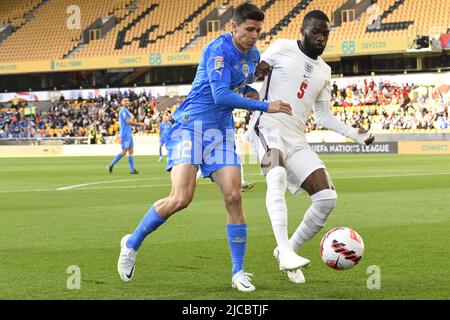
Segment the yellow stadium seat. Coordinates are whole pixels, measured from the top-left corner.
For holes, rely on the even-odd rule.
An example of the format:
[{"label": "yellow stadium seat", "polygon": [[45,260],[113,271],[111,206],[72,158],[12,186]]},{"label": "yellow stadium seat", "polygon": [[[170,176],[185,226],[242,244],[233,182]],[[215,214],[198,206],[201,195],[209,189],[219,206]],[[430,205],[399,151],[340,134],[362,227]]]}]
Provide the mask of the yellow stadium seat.
[{"label": "yellow stadium seat", "polygon": [[[179,51],[193,40],[200,21],[213,9],[221,5],[223,0],[212,0],[208,7],[190,21],[186,22],[187,18],[206,2],[203,0],[181,0],[174,6],[173,0],[137,0],[137,10],[131,13],[127,8],[133,0],[120,0],[102,1],[80,0],[75,1],[83,13],[81,29],[68,30],[66,26],[67,20],[66,8],[73,3],[73,0],[60,0],[47,2],[34,15],[32,21],[26,21],[24,17],[41,0],[1,0],[0,5],[0,23],[11,23],[16,27],[22,27],[0,45],[0,60],[4,62],[16,60],[34,60],[51,57],[60,59],[77,45],[83,30],[94,21],[100,17],[113,12],[118,19],[123,19],[103,38],[91,42],[77,53],[74,57],[86,57],[143,54],[150,52],[164,52]],[[340,26],[333,29],[330,35],[330,40],[335,41],[343,39],[379,39],[398,36],[409,37],[430,32],[430,27],[441,28],[445,30],[449,27],[448,14],[450,10],[450,0],[435,0],[427,2],[423,0],[407,0],[384,19],[382,23],[415,20],[407,29],[375,32],[366,32],[367,17],[364,12],[359,20],[344,23]],[[322,10],[330,17],[347,0],[314,0],[309,3],[307,10],[302,11],[283,28],[274,35],[268,35],[258,41],[257,46],[263,49],[277,38],[298,38],[301,22],[306,12],[315,9]],[[268,32],[300,2],[296,0],[274,1],[265,12],[264,33]],[[125,41],[137,39],[152,25],[159,25],[149,36],[149,42],[146,48],[140,48],[138,39],[118,50],[115,48],[119,33],[137,17],[143,17],[126,34]],[[230,30],[230,25],[228,22],[221,31],[207,33],[190,51],[201,51],[204,46],[219,35]],[[396,0],[379,0],[378,4],[382,13],[394,4]],[[261,8],[268,0],[253,0],[254,4]],[[243,0],[229,0],[232,6],[238,6]],[[148,9],[154,4],[158,5],[152,10]],[[179,25],[184,26],[177,31]],[[417,16],[417,12],[424,13]]]}]

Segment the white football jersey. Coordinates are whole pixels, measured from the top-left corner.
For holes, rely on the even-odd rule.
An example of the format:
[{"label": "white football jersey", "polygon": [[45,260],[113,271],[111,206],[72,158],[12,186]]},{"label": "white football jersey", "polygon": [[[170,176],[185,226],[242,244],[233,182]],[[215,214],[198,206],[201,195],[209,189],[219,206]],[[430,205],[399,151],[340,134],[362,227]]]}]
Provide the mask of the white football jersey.
[{"label": "white football jersey", "polygon": [[[327,101],[330,99],[331,85],[331,68],[325,63],[321,57],[316,60],[310,58],[301,51],[296,40],[280,39],[272,43],[261,56],[261,61],[265,61],[271,65],[273,69],[270,79],[267,97],[267,101],[281,100],[291,105],[292,111],[292,116],[282,113],[263,113],[261,117],[267,122],[275,122],[274,124],[285,132],[291,132],[295,129],[295,133],[303,135],[306,123],[314,107],[316,101]],[[260,92],[260,98],[265,99],[268,77],[267,75]]]}]

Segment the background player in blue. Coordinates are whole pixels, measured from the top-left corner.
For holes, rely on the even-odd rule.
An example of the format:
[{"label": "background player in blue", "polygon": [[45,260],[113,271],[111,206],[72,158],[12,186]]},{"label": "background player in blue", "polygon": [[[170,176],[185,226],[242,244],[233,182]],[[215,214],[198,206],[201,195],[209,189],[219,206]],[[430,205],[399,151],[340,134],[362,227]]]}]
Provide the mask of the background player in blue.
[{"label": "background player in blue", "polygon": [[134,168],[133,149],[134,145],[132,135],[132,125],[145,126],[145,123],[135,121],[132,114],[128,109],[130,105],[130,102],[128,98],[123,98],[121,102],[121,108],[119,111],[119,129],[120,133],[121,143],[122,152],[118,154],[108,166],[107,166],[109,173],[112,173],[113,168],[116,163],[123,157],[128,153],[128,161],[130,169],[130,174],[138,174],[138,171]]},{"label": "background player in blue", "polygon": [[159,126],[159,140],[160,144],[159,149],[159,156],[160,156],[158,161],[161,162],[163,158],[162,153],[162,147],[165,145],[166,141],[167,135],[172,126],[172,124],[169,120],[169,118],[167,114],[163,114],[162,119],[162,121]]},{"label": "background player in blue", "polygon": [[156,201],[143,218],[133,233],[124,236],[121,241],[121,249],[117,267],[121,279],[126,282],[130,281],[133,275],[137,251],[145,237],[155,230],[173,214],[187,207],[192,200],[196,184],[196,173],[199,166],[204,177],[210,177],[218,186],[222,193],[228,215],[226,228],[232,263],[232,287],[244,292],[256,290],[250,281],[251,274],[245,272],[244,267],[247,233],[247,222],[242,207],[240,187],[241,187],[240,166],[235,149],[234,126],[232,111],[235,107],[251,110],[291,113],[290,105],[281,101],[267,102],[241,97],[253,89],[246,85],[253,79],[255,69],[260,57],[255,45],[260,35],[264,13],[253,4],[245,3],[236,7],[232,21],[232,32],[220,36],[205,47],[200,61],[192,88],[187,98],[174,114],[175,122],[167,137],[166,146],[168,150],[167,170],[171,171],[172,187],[170,194],[165,198]]}]

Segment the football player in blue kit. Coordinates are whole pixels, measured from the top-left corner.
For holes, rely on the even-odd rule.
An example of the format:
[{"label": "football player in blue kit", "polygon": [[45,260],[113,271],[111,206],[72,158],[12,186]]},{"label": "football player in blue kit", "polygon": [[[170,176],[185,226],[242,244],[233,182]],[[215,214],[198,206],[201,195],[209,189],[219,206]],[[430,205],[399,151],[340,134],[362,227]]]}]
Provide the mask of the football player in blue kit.
[{"label": "football player in blue kit", "polygon": [[128,161],[131,175],[140,173],[135,169],[133,156],[133,152],[134,144],[132,134],[132,126],[145,126],[145,124],[141,122],[136,121],[131,113],[128,109],[130,105],[130,102],[128,98],[123,98],[121,102],[121,107],[119,111],[119,129],[121,141],[121,145],[122,151],[115,157],[111,163],[107,165],[108,172],[112,173],[114,165],[118,162],[128,153]]},{"label": "football player in blue kit", "polygon": [[252,274],[244,272],[244,268],[247,234],[247,220],[242,208],[240,165],[235,149],[233,109],[237,108],[274,113],[280,112],[292,114],[290,105],[278,100],[270,103],[244,97],[248,95],[255,95],[256,90],[247,85],[254,79],[255,69],[261,57],[255,45],[260,35],[265,14],[253,4],[245,3],[238,6],[234,12],[231,25],[232,31],[222,35],[211,42],[204,48],[190,93],[173,115],[174,124],[167,136],[166,145],[168,151],[167,170],[171,172],[172,188],[168,196],[155,202],[145,215],[133,233],[125,235],[121,240],[121,249],[117,267],[121,279],[125,282],[131,281],[135,268],[135,260],[137,252],[144,238],[163,224],[173,214],[187,207],[192,200],[196,185],[196,174],[199,167],[202,175],[214,181],[218,186],[223,196],[227,213],[227,222],[226,229],[232,264],[232,287],[243,292],[249,292],[255,290],[250,278]]},{"label": "football player in blue kit", "polygon": [[172,126],[172,124],[169,120],[169,118],[167,114],[163,114],[162,118],[162,122],[159,125],[159,156],[160,156],[158,161],[161,162],[163,158],[162,152],[162,148],[166,143],[167,135],[170,130]]}]

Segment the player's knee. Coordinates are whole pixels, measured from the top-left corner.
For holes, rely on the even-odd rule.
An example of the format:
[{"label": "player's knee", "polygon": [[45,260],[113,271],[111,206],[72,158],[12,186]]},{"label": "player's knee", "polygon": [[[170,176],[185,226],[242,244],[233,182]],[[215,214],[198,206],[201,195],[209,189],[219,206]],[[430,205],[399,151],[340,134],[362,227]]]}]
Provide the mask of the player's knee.
[{"label": "player's knee", "polygon": [[316,193],[311,197],[315,206],[321,214],[329,215],[333,210],[336,206],[337,200],[337,194],[335,190],[331,189],[325,189]]},{"label": "player's knee", "polygon": [[261,162],[261,169],[266,176],[269,172],[278,167],[285,167],[285,163],[283,154],[280,150],[276,149],[270,149],[264,156]]},{"label": "player's knee", "polygon": [[239,189],[234,189],[230,191],[225,193],[224,192],[223,198],[224,196],[224,200],[227,206],[234,206],[240,203],[241,203],[241,194]]},{"label": "player's knee", "polygon": [[286,184],[287,178],[287,172],[284,166],[277,166],[275,167],[270,169],[266,175],[266,180],[269,186],[270,185],[282,185]]}]

